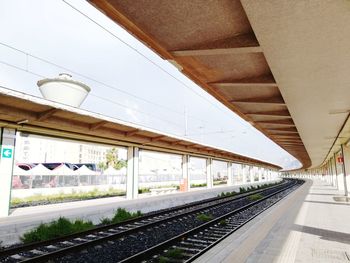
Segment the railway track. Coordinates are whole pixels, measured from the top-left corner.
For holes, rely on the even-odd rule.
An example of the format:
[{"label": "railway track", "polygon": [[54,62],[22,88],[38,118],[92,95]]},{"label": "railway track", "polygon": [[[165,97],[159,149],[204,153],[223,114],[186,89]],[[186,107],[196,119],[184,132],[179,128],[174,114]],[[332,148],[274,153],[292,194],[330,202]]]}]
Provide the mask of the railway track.
[{"label": "railway track", "polygon": [[[253,195],[260,194],[265,198],[279,191],[284,191],[296,182],[291,180],[286,180],[284,183],[268,188],[234,196],[221,198],[213,198],[148,214],[144,216],[116,224],[100,227],[84,232],[56,239],[13,248],[0,251],[0,262],[45,262],[52,260],[59,262],[115,262],[119,261],[126,262],[141,262],[139,258],[132,258],[137,255],[143,259],[149,254],[164,248],[158,244],[164,244],[183,234],[208,224],[199,220],[197,215],[206,214],[210,214],[213,218],[213,222],[233,211],[254,203],[249,197]],[[186,255],[189,250],[197,251],[201,244],[197,244],[187,250]],[[220,232],[224,232],[221,228]],[[182,245],[189,245],[185,243]]]},{"label": "railway track", "polygon": [[200,256],[247,223],[276,203],[281,200],[292,191],[301,185],[304,182],[298,179],[293,186],[285,189],[282,189],[263,198],[226,214],[191,230],[177,236],[153,247],[123,260],[122,263],[133,262],[151,263],[162,262],[191,262]]}]

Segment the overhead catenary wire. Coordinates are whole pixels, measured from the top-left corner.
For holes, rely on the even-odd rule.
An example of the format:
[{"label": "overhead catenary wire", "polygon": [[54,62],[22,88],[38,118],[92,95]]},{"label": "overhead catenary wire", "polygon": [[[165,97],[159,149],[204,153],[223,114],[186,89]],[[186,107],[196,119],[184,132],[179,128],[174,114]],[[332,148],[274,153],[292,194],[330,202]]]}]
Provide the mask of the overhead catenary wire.
[{"label": "overhead catenary wire", "polygon": [[[105,87],[124,94],[137,99],[139,100],[170,111],[177,114],[182,115],[183,115],[183,112],[177,111],[171,108],[155,102],[146,99],[138,96],[129,92],[106,83],[76,71],[48,60],[30,53],[26,51],[22,50],[8,44],[1,42],[0,41],[0,45],[1,45],[8,48],[23,54],[26,56],[26,72],[28,68],[28,57],[30,57],[45,63],[61,69],[69,72],[73,74],[94,82],[99,84]],[[191,115],[189,115],[189,117],[197,119],[201,121],[206,121],[204,120],[199,118]]]},{"label": "overhead catenary wire", "polygon": [[[34,72],[28,69],[25,69],[7,62],[1,61],[0,60],[0,64],[6,65],[6,66],[14,68],[36,76],[42,78],[47,78],[47,76]],[[180,124],[167,120],[161,118],[155,115],[151,114],[147,112],[139,111],[141,110],[131,108],[133,111],[139,112],[139,113],[147,115],[162,121],[165,122],[166,122],[175,126],[178,127]],[[129,106],[111,100],[94,94],[90,94],[90,96],[103,100],[121,107],[126,108],[130,108]],[[116,117],[114,116],[106,115],[109,117],[114,118]],[[145,125],[144,125],[142,125],[148,128],[153,128]],[[135,122],[128,121],[131,123],[136,124]]]},{"label": "overhead catenary wire", "polygon": [[[28,73],[28,63],[29,57],[36,59],[43,62],[70,72],[74,74],[89,80],[97,83],[112,90],[120,92],[137,99],[155,106],[163,108],[176,114],[180,115],[185,117],[185,123],[187,122],[187,117],[191,118],[196,119],[204,123],[213,124],[208,121],[186,113],[185,116],[183,112],[176,111],[172,108],[165,106],[143,98],[131,93],[113,86],[87,75],[57,64],[53,62],[38,56],[29,53],[12,46],[5,43],[0,42],[1,45],[21,53],[26,56],[26,70]],[[195,94],[205,100],[213,106],[218,109],[224,112],[220,107],[212,102],[207,98],[203,96],[196,91],[181,80],[157,64],[139,51],[135,48],[123,40],[114,33],[78,9],[68,2],[63,0],[63,2],[75,10],[102,29],[110,34],[115,38],[127,46],[131,49],[136,52],[145,59],[151,63],[160,70],[168,75],[180,83]],[[169,121],[139,110],[137,109],[131,109],[139,113],[150,115],[153,117],[169,123]],[[110,99],[103,98],[94,94],[93,95],[98,98],[113,103]],[[172,122],[171,124],[178,127],[182,124]],[[185,136],[190,136],[192,135],[185,132]],[[225,112],[224,116],[227,117],[227,112]],[[125,107],[125,105],[118,105],[122,107]],[[37,73],[31,72],[35,75]],[[4,65],[7,62],[3,62]],[[212,132],[207,133],[211,134]],[[17,66],[11,65],[15,67]]]},{"label": "overhead catenary wire", "polygon": [[[178,82],[193,93],[200,97],[219,110],[224,113],[226,114],[229,112],[226,112],[216,104],[211,101],[207,98],[202,95],[191,87],[175,76],[153,61],[138,50],[122,39],[110,30],[106,28],[106,27],[99,23],[88,15],[83,12],[65,0],[61,1],[82,15],[90,21],[118,40],[125,45],[141,56],[160,70]],[[231,119],[229,116],[225,115],[223,116],[230,118],[231,121]]]},{"label": "overhead catenary wire", "polygon": [[[131,93],[110,85],[86,75],[73,70],[63,66],[57,64],[53,62],[25,51],[17,48],[11,45],[1,42],[0,41],[0,45],[25,55],[26,57],[25,64],[25,68],[20,67],[4,61],[0,61],[3,64],[15,68],[19,70],[24,71],[41,78],[46,78],[48,77],[29,70],[29,57],[40,61],[52,66],[62,69],[71,73],[92,81],[97,83],[108,88],[125,94],[158,107],[161,107],[172,112],[185,117],[185,126],[187,122],[187,117],[195,119],[203,123],[211,124],[210,122],[192,115],[189,115],[187,111],[183,112],[179,112],[175,110],[160,104],[142,98],[138,96]],[[110,102],[118,105],[122,107],[127,107],[137,112],[148,115],[166,122],[171,124],[177,127],[183,125],[181,124],[172,122],[159,117],[153,114],[148,113],[137,109],[131,108],[128,106],[118,103],[107,98],[104,98],[95,94],[90,94],[99,99]],[[191,136],[197,134],[187,134],[185,131],[185,136]],[[217,133],[216,131],[207,133],[205,134]]]}]

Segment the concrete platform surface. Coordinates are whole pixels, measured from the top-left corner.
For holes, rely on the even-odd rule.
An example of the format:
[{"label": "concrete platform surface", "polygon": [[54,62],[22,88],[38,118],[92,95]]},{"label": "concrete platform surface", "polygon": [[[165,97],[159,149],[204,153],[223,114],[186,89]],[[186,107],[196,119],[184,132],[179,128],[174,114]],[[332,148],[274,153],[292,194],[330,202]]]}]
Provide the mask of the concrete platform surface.
[{"label": "concrete platform surface", "polygon": [[1,245],[9,245],[18,242],[21,235],[27,231],[37,226],[41,223],[49,222],[59,218],[60,216],[72,219],[78,218],[92,221],[99,224],[101,218],[106,217],[112,217],[117,208],[124,208],[129,211],[135,211],[139,210],[144,213],[176,206],[217,196],[220,192],[235,191],[239,191],[239,187],[246,187],[252,185],[257,185],[279,181],[280,179],[270,181],[257,182],[250,184],[231,186],[218,186],[211,189],[194,189],[190,192],[153,196],[146,194],[139,195],[139,199],[133,200],[126,200],[125,197],[116,197],[96,199],[56,204],[13,209],[9,217],[4,218],[0,218],[0,237]]},{"label": "concrete platform surface", "polygon": [[194,262],[199,263],[209,262],[238,263],[244,262],[253,263],[270,263],[274,262],[283,263],[301,262],[310,263],[330,263],[350,262],[350,202],[335,200],[344,200],[340,191],[320,180],[308,180],[305,184],[277,204],[260,215],[199,258]]}]

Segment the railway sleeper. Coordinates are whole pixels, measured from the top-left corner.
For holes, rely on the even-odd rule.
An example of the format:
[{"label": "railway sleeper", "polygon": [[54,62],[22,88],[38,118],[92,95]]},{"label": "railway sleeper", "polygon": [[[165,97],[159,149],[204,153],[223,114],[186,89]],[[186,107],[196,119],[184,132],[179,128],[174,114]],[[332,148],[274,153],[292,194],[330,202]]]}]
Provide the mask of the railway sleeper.
[{"label": "railway sleeper", "polygon": [[[181,246],[176,246],[177,248],[187,252],[191,252],[191,254],[196,254],[196,253],[201,251],[201,249],[191,247]],[[193,252],[195,253],[192,253]]]},{"label": "railway sleeper", "polygon": [[199,244],[204,244],[209,245],[213,243],[214,242],[206,240],[198,239],[197,238],[199,236],[197,236],[194,238],[187,238],[186,241],[191,242],[193,242]]},{"label": "railway sleeper", "polygon": [[29,259],[27,257],[17,254],[16,255],[12,255],[9,257],[15,260],[18,260],[23,261]]},{"label": "railway sleeper", "polygon": [[192,246],[197,247],[203,248],[207,247],[207,244],[205,244],[205,245],[201,243],[191,242],[185,241],[183,241],[179,244],[183,246],[194,247]]},{"label": "railway sleeper", "polygon": [[202,235],[200,238],[203,240],[209,240],[214,242],[217,241],[218,238],[216,237],[208,236],[211,234],[207,235]]},{"label": "railway sleeper", "polygon": [[34,250],[30,250],[29,252],[37,255],[41,255],[46,254],[46,252],[36,249],[32,249]]}]

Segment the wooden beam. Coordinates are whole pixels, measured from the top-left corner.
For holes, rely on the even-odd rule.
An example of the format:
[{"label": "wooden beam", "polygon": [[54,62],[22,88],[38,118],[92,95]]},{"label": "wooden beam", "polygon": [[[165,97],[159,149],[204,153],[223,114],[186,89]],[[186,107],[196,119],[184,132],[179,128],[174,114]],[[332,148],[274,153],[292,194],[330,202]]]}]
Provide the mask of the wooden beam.
[{"label": "wooden beam", "polygon": [[289,143],[291,144],[281,144],[282,147],[296,148],[296,149],[304,147],[304,145],[302,144],[295,144]]},{"label": "wooden beam", "polygon": [[284,143],[282,142],[293,142],[302,143],[302,140],[300,139],[277,139],[273,141]]},{"label": "wooden beam", "polygon": [[58,109],[54,109],[56,108],[52,109],[39,113],[38,114],[36,120],[39,121],[43,121],[47,119],[60,110]]},{"label": "wooden beam", "polygon": [[277,131],[279,130],[273,131],[272,130],[267,132],[271,135],[277,135],[282,134],[280,135],[287,134],[298,134],[298,132],[294,131],[282,131],[284,130]]},{"label": "wooden beam", "polygon": [[286,110],[282,110],[284,111],[269,111],[251,112],[245,113],[246,115],[251,116],[275,116],[291,118],[291,117],[288,111]]},{"label": "wooden beam", "polygon": [[150,142],[151,140],[151,142],[155,142],[160,140],[166,137],[167,136],[162,135],[160,136],[159,136],[151,138]]},{"label": "wooden beam", "polygon": [[262,125],[266,124],[277,125],[286,125],[295,127],[295,125],[291,119],[283,119],[281,120],[277,120],[261,121],[255,121],[255,123],[262,124]]},{"label": "wooden beam", "polygon": [[299,134],[276,134],[271,137],[278,138],[300,138]]},{"label": "wooden beam", "polygon": [[278,127],[274,128],[268,128],[265,130],[270,131],[279,131],[290,132],[294,132],[298,133],[297,129],[294,127]]},{"label": "wooden beam", "polygon": [[127,131],[125,134],[127,137],[132,136],[136,134],[141,130],[138,129],[133,129],[135,130]]},{"label": "wooden beam", "polygon": [[277,144],[282,145],[289,145],[287,144],[292,145],[290,144],[297,145],[303,145],[303,143],[297,142],[276,142]]},{"label": "wooden beam", "polygon": [[192,50],[180,50],[172,51],[171,54],[177,57],[190,56],[201,56],[222,55],[229,55],[238,54],[253,53],[257,53],[262,52],[262,51],[261,47],[257,46],[258,47],[248,47],[228,48],[220,48],[212,49]]},{"label": "wooden beam", "polygon": [[178,141],[171,142],[170,145],[175,146],[173,145],[177,145],[181,142],[183,141],[181,140],[176,140]]},{"label": "wooden beam", "polygon": [[251,78],[239,79],[230,80],[228,79],[216,82],[207,83],[210,85],[223,88],[238,87],[252,87],[250,86],[259,87],[267,87],[265,86],[272,87],[277,87],[277,84],[271,74],[267,74],[269,75],[263,75]]},{"label": "wooden beam", "polygon": [[300,140],[286,139],[277,139],[273,141],[276,141],[274,142],[286,143],[290,142],[297,143],[303,143],[302,140],[298,139]]},{"label": "wooden beam", "polygon": [[[16,121],[19,120],[28,119],[29,121],[34,120],[36,120],[37,116],[37,114],[31,111],[25,110],[8,105],[2,104],[0,104],[0,115],[10,116],[11,120],[15,119]],[[8,119],[7,117],[6,120]]]},{"label": "wooden beam", "polygon": [[231,103],[241,103],[258,104],[272,104],[281,105],[285,105],[285,103],[282,97],[278,96],[280,97],[255,97],[251,98],[241,99],[230,100]]},{"label": "wooden beam", "polygon": [[96,130],[100,128],[109,122],[105,121],[100,121],[98,122],[97,122],[93,124],[90,125],[90,130],[92,131]]},{"label": "wooden beam", "polygon": [[262,51],[256,38],[254,32],[249,32],[244,34],[236,35],[223,39],[211,41],[212,42],[207,42],[188,47],[184,50],[178,50],[170,51],[171,54],[175,56],[191,56],[208,55],[237,54],[255,52],[262,52]]}]

